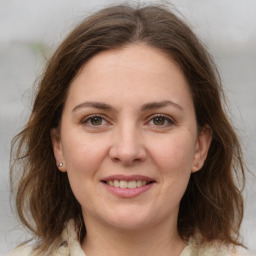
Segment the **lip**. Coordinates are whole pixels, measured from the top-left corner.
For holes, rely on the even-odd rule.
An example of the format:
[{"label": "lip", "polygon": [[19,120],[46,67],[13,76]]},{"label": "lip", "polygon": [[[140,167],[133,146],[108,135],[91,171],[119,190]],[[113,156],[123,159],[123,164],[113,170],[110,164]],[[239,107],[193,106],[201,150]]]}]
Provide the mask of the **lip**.
[{"label": "lip", "polygon": [[139,175],[128,175],[130,176],[124,175],[112,175],[107,177],[106,177],[102,179],[102,181],[117,180],[126,180],[124,181],[140,180],[150,182],[150,181],[155,182],[155,180],[147,176]]},{"label": "lip", "polygon": [[[107,190],[116,196],[123,198],[131,198],[136,197],[146,192],[152,188],[152,187],[156,182],[155,180],[149,177],[141,175],[129,175],[131,176],[123,175],[111,175],[113,176],[109,176],[101,180],[102,183]],[[123,180],[127,181],[138,180],[150,182],[150,183],[140,187],[132,188],[124,188],[114,187],[107,184],[106,182],[111,180]]]}]

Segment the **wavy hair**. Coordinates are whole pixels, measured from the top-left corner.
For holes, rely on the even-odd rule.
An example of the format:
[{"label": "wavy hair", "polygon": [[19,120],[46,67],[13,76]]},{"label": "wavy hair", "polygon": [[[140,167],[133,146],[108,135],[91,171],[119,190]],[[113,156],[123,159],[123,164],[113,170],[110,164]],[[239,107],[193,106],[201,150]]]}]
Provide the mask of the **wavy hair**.
[{"label": "wavy hair", "polygon": [[201,42],[188,26],[170,10],[164,7],[158,6],[133,7],[128,5],[120,5],[103,9],[85,19],[72,31],[60,45],[48,62],[42,78],[38,84],[37,90],[31,115],[24,129],[12,141],[12,152],[15,156],[11,165],[11,183],[16,195],[16,206],[19,217],[22,222],[39,240],[39,247],[43,252],[54,241],[58,242],[65,225],[69,219],[74,219],[77,229],[78,237],[82,240],[87,232],[83,221],[81,207],[72,193],[66,173],[60,172],[56,166],[50,134],[51,129],[58,126],[61,118],[63,106],[72,80],[84,63],[99,52],[111,49],[117,49],[135,43],[145,44],[159,49],[177,63],[182,70],[188,82],[193,99],[198,126],[202,128],[207,124],[212,130],[212,141],[205,164],[200,171],[192,174],[188,186],[180,204],[178,219],[178,232],[184,240],[198,232],[202,235],[202,243],[211,242],[218,240],[227,244],[242,245],[239,239],[239,230],[243,215],[243,201],[241,192],[244,185],[244,167],[242,153],[238,138],[225,112],[225,102],[221,82],[216,68],[210,56]]}]

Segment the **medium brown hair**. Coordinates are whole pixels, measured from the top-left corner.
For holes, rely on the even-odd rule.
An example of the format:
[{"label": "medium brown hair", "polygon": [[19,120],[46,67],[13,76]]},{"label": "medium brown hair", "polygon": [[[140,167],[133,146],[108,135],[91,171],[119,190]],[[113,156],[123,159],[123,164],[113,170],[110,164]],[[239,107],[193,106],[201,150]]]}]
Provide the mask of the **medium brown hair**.
[{"label": "medium brown hair", "polygon": [[223,95],[221,83],[216,69],[211,58],[200,41],[186,24],[168,9],[158,6],[148,6],[135,8],[125,5],[105,8],[87,18],[72,31],[58,48],[48,63],[38,87],[31,115],[25,127],[13,140],[12,148],[16,155],[11,168],[11,181],[15,189],[15,173],[19,174],[16,196],[16,206],[20,219],[34,234],[40,241],[40,247],[43,251],[54,241],[58,241],[66,222],[70,219],[75,219],[78,235],[81,241],[86,233],[86,228],[83,222],[81,208],[71,190],[66,173],[59,172],[53,152],[50,131],[53,127],[58,127],[61,118],[63,106],[72,80],[84,63],[99,52],[123,47],[133,43],[145,44],[161,50],[180,66],[189,84],[193,100],[199,129],[207,125],[212,129],[212,141],[207,158],[204,165],[200,171],[192,174],[188,186],[180,204],[178,219],[178,230],[180,235],[184,240],[200,231],[203,238],[202,243],[218,240],[224,243],[230,244],[241,245],[239,238],[239,230],[243,215],[243,202],[241,191],[244,184],[244,168],[239,141],[223,109]]}]

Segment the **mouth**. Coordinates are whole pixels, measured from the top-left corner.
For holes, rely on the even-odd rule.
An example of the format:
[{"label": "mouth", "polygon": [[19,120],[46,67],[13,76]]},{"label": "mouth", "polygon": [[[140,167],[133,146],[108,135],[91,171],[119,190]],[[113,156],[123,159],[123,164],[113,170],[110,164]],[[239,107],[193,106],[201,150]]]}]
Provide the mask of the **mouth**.
[{"label": "mouth", "polygon": [[129,176],[123,175],[112,175],[101,180],[102,184],[104,184],[107,190],[109,191],[115,195],[122,198],[130,198],[138,196],[144,193],[152,188],[152,187],[156,182],[157,181],[149,177],[140,175],[133,175]]},{"label": "mouth", "polygon": [[113,180],[101,181],[108,185],[112,187],[126,189],[133,189],[148,185],[152,183],[154,183],[154,181],[138,180],[129,180],[131,181],[123,180],[119,180],[115,179]]}]

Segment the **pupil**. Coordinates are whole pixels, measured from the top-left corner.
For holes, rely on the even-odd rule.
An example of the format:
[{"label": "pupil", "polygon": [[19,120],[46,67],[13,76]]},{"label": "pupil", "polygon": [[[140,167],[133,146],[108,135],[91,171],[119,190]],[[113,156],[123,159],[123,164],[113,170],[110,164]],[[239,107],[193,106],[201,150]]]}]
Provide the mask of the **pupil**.
[{"label": "pupil", "polygon": [[164,124],[164,120],[166,120],[162,117],[157,117],[154,119],[154,123],[157,125],[160,125],[158,124],[163,125]]},{"label": "pupil", "polygon": [[100,125],[102,121],[102,118],[98,117],[93,117],[91,120],[92,124],[95,125]]}]

